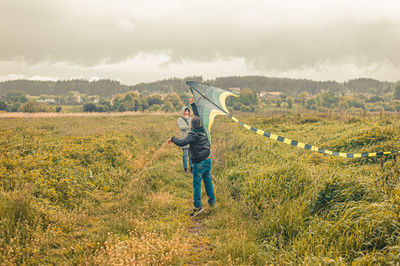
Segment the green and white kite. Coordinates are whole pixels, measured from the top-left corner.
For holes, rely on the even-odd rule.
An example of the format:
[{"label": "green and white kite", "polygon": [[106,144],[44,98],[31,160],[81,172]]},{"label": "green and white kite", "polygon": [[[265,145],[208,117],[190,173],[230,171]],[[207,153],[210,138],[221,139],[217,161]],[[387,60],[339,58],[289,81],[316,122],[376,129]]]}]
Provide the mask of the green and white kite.
[{"label": "green and white kite", "polygon": [[206,132],[207,138],[211,144],[211,138],[210,133],[212,125],[216,116],[219,115],[227,115],[229,112],[226,107],[225,102],[226,98],[230,96],[239,97],[231,92],[218,88],[194,81],[187,81],[186,83],[189,85],[195,101],[197,109],[198,114],[202,121],[204,129]]}]

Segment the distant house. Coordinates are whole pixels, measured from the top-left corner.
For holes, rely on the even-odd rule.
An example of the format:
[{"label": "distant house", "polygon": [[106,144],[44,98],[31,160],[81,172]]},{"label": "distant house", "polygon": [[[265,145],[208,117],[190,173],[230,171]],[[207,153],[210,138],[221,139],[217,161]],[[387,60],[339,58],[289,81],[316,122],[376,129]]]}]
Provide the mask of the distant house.
[{"label": "distant house", "polygon": [[35,101],[38,103],[56,104],[56,100],[52,98],[50,99],[45,99]]},{"label": "distant house", "polygon": [[74,98],[74,102],[77,103],[81,103],[82,100],[80,94],[79,96],[79,92],[77,92],[76,94],[75,92]]},{"label": "distant house", "polygon": [[68,92],[67,103],[70,104],[80,104],[82,101],[82,99],[79,91],[70,91]]},{"label": "distant house", "polygon": [[94,103],[99,103],[100,99],[100,97],[98,96],[89,96],[88,98],[89,102]]},{"label": "distant house", "polygon": [[264,92],[260,92],[259,95],[261,97],[276,98],[277,98],[281,97],[283,93],[278,91],[268,92],[262,91]]}]

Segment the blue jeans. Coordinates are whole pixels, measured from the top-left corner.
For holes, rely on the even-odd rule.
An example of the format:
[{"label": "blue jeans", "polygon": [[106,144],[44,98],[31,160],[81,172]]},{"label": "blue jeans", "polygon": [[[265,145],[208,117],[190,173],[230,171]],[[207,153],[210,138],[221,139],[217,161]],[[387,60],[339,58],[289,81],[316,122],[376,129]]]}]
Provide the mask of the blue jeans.
[{"label": "blue jeans", "polygon": [[202,161],[203,162],[193,164],[193,180],[194,200],[194,204],[195,208],[197,208],[201,207],[201,181],[204,180],[205,189],[208,196],[208,201],[209,205],[213,205],[215,203],[215,199],[212,181],[211,178],[211,158],[209,158]]},{"label": "blue jeans", "polygon": [[192,163],[190,154],[189,149],[190,148],[182,148],[183,153],[182,158],[183,168],[187,169],[188,168],[187,165],[188,165],[187,161],[189,161],[189,166],[192,167]]}]

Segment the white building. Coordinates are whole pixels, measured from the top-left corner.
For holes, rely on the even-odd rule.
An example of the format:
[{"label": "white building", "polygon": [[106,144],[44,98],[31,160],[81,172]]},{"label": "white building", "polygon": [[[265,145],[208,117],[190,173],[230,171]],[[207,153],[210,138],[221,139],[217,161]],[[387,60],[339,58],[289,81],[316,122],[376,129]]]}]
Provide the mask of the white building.
[{"label": "white building", "polygon": [[47,99],[39,100],[35,101],[38,103],[43,103],[52,104],[56,104],[56,100],[52,98],[51,99]]}]

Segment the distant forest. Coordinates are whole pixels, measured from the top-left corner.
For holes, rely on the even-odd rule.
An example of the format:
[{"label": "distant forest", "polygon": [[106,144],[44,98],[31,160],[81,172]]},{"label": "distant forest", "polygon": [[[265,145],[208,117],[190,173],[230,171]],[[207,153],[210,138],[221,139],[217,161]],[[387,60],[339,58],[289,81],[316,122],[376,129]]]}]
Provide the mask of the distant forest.
[{"label": "distant forest", "polygon": [[144,95],[150,95],[154,93],[166,94],[174,92],[180,94],[188,92],[188,88],[184,81],[189,80],[201,81],[214,86],[226,89],[233,88],[249,88],[258,92],[265,91],[280,91],[290,96],[297,96],[301,91],[306,91],[311,95],[318,94],[322,90],[331,91],[336,95],[341,95],[348,92],[357,94],[362,93],[368,93],[373,88],[375,92],[373,93],[378,95],[390,92],[394,90],[396,83],[376,80],[367,78],[360,78],[351,80],[341,83],[334,81],[316,81],[305,79],[275,78],[260,76],[237,76],[221,77],[210,80],[205,80],[200,76],[194,76],[181,79],[177,78],[166,79],[148,83],[141,83],[132,86],[124,85],[118,81],[107,79],[92,81],[81,79],[58,81],[43,81],[17,80],[0,82],[0,96],[4,96],[11,92],[22,92],[26,94],[34,96],[45,95],[65,95],[70,91],[78,91],[83,94],[92,95],[97,95],[103,98],[109,98],[116,94],[124,93],[130,91],[135,90]]}]

